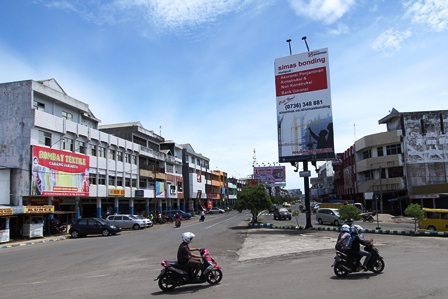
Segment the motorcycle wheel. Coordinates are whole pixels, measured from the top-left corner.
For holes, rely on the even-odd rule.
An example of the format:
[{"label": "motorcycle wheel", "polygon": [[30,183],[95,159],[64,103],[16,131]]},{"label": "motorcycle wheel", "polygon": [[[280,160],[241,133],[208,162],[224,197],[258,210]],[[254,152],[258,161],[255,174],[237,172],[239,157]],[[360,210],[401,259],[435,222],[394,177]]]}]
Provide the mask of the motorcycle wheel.
[{"label": "motorcycle wheel", "polygon": [[223,275],[222,271],[219,269],[214,269],[209,272],[206,278],[207,282],[212,285],[215,284],[219,283],[222,279]]},{"label": "motorcycle wheel", "polygon": [[343,277],[348,275],[350,273],[343,267],[342,263],[339,262],[334,265],[334,273],[339,277]]},{"label": "motorcycle wheel", "polygon": [[369,222],[372,223],[374,222],[374,218],[373,217],[369,219]]},{"label": "motorcycle wheel", "polygon": [[384,270],[385,266],[385,263],[383,259],[377,259],[377,260],[373,262],[372,267],[372,271],[375,273],[380,273]]},{"label": "motorcycle wheel", "polygon": [[164,274],[160,279],[159,277],[158,284],[159,288],[163,291],[169,291],[175,288],[176,286],[175,282],[174,284],[175,278],[176,277],[174,277],[168,273],[166,274]]}]

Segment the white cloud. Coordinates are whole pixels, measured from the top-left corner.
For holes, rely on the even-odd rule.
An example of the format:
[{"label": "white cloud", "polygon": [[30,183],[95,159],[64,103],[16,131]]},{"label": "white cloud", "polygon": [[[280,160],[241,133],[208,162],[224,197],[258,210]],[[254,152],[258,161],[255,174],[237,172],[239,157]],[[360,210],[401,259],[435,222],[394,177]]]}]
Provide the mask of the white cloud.
[{"label": "white cloud", "polygon": [[45,6],[75,12],[92,22],[98,24],[110,24],[134,22],[142,23],[146,26],[150,26],[151,30],[158,33],[165,32],[187,31],[201,25],[214,22],[221,16],[234,12],[241,11],[255,0],[145,0],[115,0],[109,3],[105,4],[98,2],[76,0],[72,1],[64,0],[40,0]]},{"label": "white cloud", "polygon": [[444,0],[417,0],[419,1],[405,3],[405,7],[409,7],[408,8],[405,15],[411,17],[413,23],[422,24],[426,24],[431,27],[434,31],[440,32],[448,28],[448,1]]},{"label": "white cloud", "polygon": [[390,56],[401,49],[401,43],[412,35],[409,30],[401,31],[390,29],[388,29],[379,36],[373,43],[372,47],[375,51],[382,52],[387,56]]},{"label": "white cloud", "polygon": [[327,24],[331,24],[339,19],[352,8],[355,4],[355,0],[308,0],[310,1],[302,0],[289,0],[290,6],[292,7],[296,14],[301,15],[314,20],[322,21]]}]

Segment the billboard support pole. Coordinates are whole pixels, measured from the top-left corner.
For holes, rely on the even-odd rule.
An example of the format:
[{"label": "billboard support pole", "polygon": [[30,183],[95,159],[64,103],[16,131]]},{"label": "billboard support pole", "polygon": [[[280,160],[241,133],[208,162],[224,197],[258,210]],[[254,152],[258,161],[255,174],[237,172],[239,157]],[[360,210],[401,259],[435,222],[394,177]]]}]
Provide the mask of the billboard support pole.
[{"label": "billboard support pole", "polygon": [[[308,176],[304,176],[304,186],[305,198],[306,218],[306,225],[305,229],[307,229],[312,228],[311,219],[310,201],[309,188],[309,178]],[[308,160],[304,160],[306,161],[303,161],[303,168],[304,172],[308,171]]]}]

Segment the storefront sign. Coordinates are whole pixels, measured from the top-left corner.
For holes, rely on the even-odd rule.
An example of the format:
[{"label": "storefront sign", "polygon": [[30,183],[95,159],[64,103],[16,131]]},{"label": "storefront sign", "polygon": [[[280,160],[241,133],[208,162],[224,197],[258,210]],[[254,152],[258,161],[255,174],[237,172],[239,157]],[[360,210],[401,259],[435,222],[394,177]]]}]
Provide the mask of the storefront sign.
[{"label": "storefront sign", "polygon": [[121,189],[109,189],[109,196],[124,196],[125,194],[125,190]]},{"label": "storefront sign", "polygon": [[0,216],[14,215],[13,214],[13,209],[9,208],[0,208]]},{"label": "storefront sign", "polygon": [[54,206],[50,206],[46,205],[48,206],[24,206],[23,209],[23,213],[26,214],[50,214],[54,213]]}]

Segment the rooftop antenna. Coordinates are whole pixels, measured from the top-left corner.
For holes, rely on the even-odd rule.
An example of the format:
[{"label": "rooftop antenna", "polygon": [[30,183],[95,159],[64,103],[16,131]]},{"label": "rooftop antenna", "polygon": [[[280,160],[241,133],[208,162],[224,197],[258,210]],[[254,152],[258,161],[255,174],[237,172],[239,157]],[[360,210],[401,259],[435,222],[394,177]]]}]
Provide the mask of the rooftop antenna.
[{"label": "rooftop antenna", "polygon": [[292,55],[291,43],[291,39],[287,39],[286,41],[289,45],[290,56],[291,55]]},{"label": "rooftop antenna", "polygon": [[253,166],[255,167],[257,165],[256,154],[256,150],[254,147],[253,154]]},{"label": "rooftop antenna", "polygon": [[307,37],[305,36],[301,38],[303,39],[301,40],[304,40],[307,48],[308,53],[309,51],[309,47],[307,43],[307,39],[306,41]]}]

